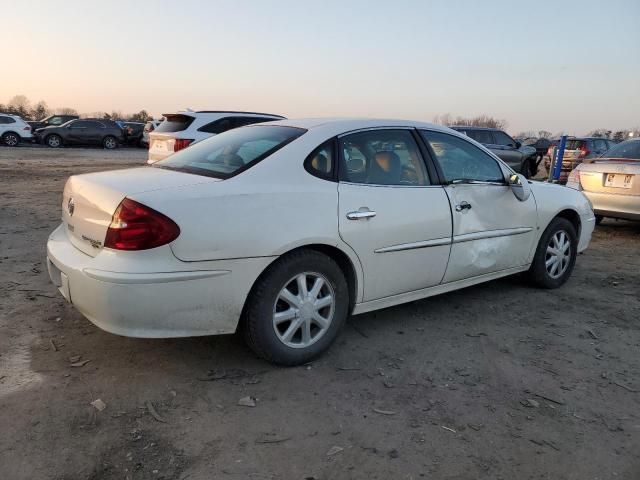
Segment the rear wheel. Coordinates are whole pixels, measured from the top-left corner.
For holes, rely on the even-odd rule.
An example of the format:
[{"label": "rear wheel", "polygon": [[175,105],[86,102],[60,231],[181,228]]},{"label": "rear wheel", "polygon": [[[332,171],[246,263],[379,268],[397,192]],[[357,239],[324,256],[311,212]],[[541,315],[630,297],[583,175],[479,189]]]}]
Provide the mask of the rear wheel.
[{"label": "rear wheel", "polygon": [[103,145],[105,149],[115,149],[117,146],[117,140],[112,136],[106,136],[103,141]]},{"label": "rear wheel", "polygon": [[6,132],[2,137],[3,143],[8,146],[16,146],[19,144],[20,140],[20,136],[17,134],[13,132]]},{"label": "rear wheel", "polygon": [[310,361],[325,351],[335,339],[347,317],[349,304],[349,296],[347,283],[340,268],[330,257],[312,250],[301,250],[285,256],[272,265],[257,282],[247,302],[243,322],[245,338],[250,348],[259,356],[273,363],[290,366],[302,364]]},{"label": "rear wheel", "polygon": [[61,146],[62,146],[62,140],[60,136],[55,134],[50,134],[52,135],[47,136],[45,140],[46,145],[50,147],[51,148],[57,148]]},{"label": "rear wheel", "polygon": [[553,220],[544,232],[539,243],[531,266],[529,270],[529,275],[533,282],[544,288],[557,288],[564,284],[570,276],[574,267],[577,253],[577,235],[573,224],[566,219],[558,217]]}]

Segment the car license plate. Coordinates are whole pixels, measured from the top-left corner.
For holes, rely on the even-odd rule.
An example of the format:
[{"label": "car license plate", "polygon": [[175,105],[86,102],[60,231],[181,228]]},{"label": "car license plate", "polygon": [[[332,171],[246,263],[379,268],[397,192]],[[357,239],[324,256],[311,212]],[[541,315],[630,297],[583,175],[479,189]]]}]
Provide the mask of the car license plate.
[{"label": "car license plate", "polygon": [[154,151],[161,152],[166,152],[168,149],[165,141],[159,141],[157,140],[153,142],[152,150]]},{"label": "car license plate", "polygon": [[628,174],[614,174],[610,173],[606,175],[605,183],[605,187],[620,188],[630,189],[632,181],[634,175]]}]

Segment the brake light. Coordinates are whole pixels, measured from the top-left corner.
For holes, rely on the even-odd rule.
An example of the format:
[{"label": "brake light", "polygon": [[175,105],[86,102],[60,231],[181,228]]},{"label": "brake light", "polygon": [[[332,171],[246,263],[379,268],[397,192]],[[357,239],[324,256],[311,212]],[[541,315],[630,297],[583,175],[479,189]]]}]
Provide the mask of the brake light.
[{"label": "brake light", "polygon": [[188,147],[191,142],[193,142],[193,139],[176,139],[174,143],[174,152],[176,152],[185,148]]},{"label": "brake light", "polygon": [[31,130],[31,126],[28,125],[24,127],[23,130]]},{"label": "brake light", "polygon": [[582,187],[580,181],[580,171],[577,169],[573,169],[570,173],[567,180],[567,186],[574,189],[578,190],[582,190]]},{"label": "brake light", "polygon": [[176,239],[180,233],[178,225],[166,216],[138,202],[125,198],[119,205],[114,213],[106,235],[104,247],[120,250],[146,250],[167,244]]},{"label": "brake light", "polygon": [[579,147],[580,152],[581,152],[579,156],[581,157],[579,158],[584,158],[590,154],[590,152],[586,145],[583,145]]}]

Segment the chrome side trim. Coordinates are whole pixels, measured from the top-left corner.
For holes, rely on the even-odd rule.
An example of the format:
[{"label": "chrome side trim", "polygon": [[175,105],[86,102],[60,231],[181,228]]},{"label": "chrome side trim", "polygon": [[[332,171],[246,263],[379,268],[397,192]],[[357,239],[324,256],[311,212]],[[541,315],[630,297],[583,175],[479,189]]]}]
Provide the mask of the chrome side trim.
[{"label": "chrome side trim", "polygon": [[469,241],[507,236],[518,235],[528,233],[534,229],[531,227],[519,227],[519,228],[496,230],[477,232],[453,236],[453,243],[461,243]]},{"label": "chrome side trim", "polygon": [[416,242],[401,244],[385,247],[374,250],[375,253],[384,253],[401,251],[424,248],[430,247],[447,245],[451,243],[451,239],[452,238],[448,237]]},{"label": "chrome side trim", "polygon": [[229,270],[208,270],[188,271],[168,272],[146,273],[126,273],[105,271],[94,269],[85,268],[82,272],[89,277],[103,282],[121,284],[153,284],[174,282],[203,279],[225,275],[231,273]]}]

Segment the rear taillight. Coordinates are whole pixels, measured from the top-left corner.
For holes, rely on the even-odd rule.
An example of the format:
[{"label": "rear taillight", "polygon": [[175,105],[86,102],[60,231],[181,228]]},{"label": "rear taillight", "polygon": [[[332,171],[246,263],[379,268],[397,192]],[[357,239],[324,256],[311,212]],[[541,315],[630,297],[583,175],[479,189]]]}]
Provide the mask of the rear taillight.
[{"label": "rear taillight", "polygon": [[176,139],[174,145],[174,152],[176,152],[185,148],[188,147],[191,142],[193,142],[193,139]]},{"label": "rear taillight", "polygon": [[28,126],[28,125],[24,127],[23,130],[31,130],[31,126]]},{"label": "rear taillight", "polygon": [[582,190],[582,188],[580,180],[580,171],[577,169],[573,169],[570,173],[567,180],[567,186],[574,189],[578,190]]},{"label": "rear taillight", "polygon": [[585,146],[587,145],[582,145],[584,146],[579,147],[580,152],[582,152],[578,155],[582,158],[583,158],[587,157],[590,153],[589,149]]},{"label": "rear taillight", "polygon": [[176,223],[166,216],[144,205],[130,199],[125,198],[117,208],[113,215],[112,220],[107,232],[104,244],[105,247],[120,250],[146,250],[167,244],[176,239],[180,235],[180,230]]}]

